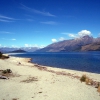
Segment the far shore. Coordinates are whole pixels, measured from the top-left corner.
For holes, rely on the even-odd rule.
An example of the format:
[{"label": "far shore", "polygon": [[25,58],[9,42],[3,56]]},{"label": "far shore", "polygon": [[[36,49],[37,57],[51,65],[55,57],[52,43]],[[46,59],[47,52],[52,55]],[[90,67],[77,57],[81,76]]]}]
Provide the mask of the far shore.
[{"label": "far shore", "polygon": [[[6,79],[0,79],[0,90],[1,88],[0,96],[1,100],[40,100],[100,100],[100,93],[93,83],[92,85],[88,84],[87,86],[85,82],[81,82],[80,79],[83,76],[81,75],[85,75],[90,78],[89,79],[93,80],[94,83],[100,82],[100,74],[94,73],[85,72],[73,70],[57,68],[50,67],[48,66],[44,66],[32,63],[31,62],[31,58],[27,58],[13,57],[11,56],[7,59],[3,59],[5,60],[0,59],[0,74],[8,78]],[[13,72],[9,74],[2,74],[2,70],[3,71],[7,69],[9,69]]]}]

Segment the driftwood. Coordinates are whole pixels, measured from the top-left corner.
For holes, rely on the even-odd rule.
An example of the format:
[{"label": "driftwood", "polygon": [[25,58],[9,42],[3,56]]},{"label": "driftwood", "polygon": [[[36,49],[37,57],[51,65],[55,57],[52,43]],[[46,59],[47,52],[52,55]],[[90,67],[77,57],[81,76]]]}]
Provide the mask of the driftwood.
[{"label": "driftwood", "polygon": [[1,74],[0,79],[10,79],[8,77],[4,76],[3,77]]}]

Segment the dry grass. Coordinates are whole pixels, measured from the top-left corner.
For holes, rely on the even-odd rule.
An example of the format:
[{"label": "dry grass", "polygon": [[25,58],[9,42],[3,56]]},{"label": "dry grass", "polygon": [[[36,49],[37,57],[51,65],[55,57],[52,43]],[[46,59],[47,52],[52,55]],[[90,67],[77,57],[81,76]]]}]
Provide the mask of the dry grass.
[{"label": "dry grass", "polygon": [[98,93],[99,91],[99,97],[100,95],[100,84],[97,90]]},{"label": "dry grass", "polygon": [[86,75],[82,75],[82,77],[80,79],[81,82],[85,82],[87,77]]},{"label": "dry grass", "polygon": [[8,72],[10,71],[7,72],[7,70],[0,70],[0,76],[4,76],[7,80],[8,79],[11,77],[17,77],[21,76],[16,73],[11,72],[13,71]]},{"label": "dry grass", "polygon": [[34,81],[38,81],[39,80],[35,77],[29,77],[25,80],[21,81],[22,82],[29,83]]},{"label": "dry grass", "polygon": [[19,100],[17,98],[13,98],[12,100]]},{"label": "dry grass", "polygon": [[94,81],[85,75],[82,75],[82,77],[80,79],[81,82],[85,82],[87,84],[85,85],[90,85],[95,87],[96,89],[97,87],[97,93],[98,91],[100,95],[100,82],[98,82]]},{"label": "dry grass", "polygon": [[85,82],[87,85],[93,85],[93,80],[88,78],[87,76]]}]

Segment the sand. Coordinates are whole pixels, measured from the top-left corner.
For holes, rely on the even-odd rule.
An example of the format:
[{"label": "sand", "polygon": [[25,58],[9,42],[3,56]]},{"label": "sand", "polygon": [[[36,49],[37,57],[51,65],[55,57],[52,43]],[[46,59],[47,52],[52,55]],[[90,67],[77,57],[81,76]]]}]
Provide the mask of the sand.
[{"label": "sand", "polygon": [[96,88],[93,86],[87,85],[83,82],[80,82],[79,77],[80,77],[84,74],[85,74],[89,77],[95,81],[100,82],[100,74],[84,72],[72,70],[56,68],[54,68],[47,66],[43,66],[31,63],[30,64],[31,59],[30,58],[26,58],[10,57],[9,59],[1,60],[0,58],[0,70],[2,70],[11,69],[13,73],[9,76],[8,75],[9,79],[0,79],[0,100],[100,100],[99,92],[97,92],[97,88]]}]

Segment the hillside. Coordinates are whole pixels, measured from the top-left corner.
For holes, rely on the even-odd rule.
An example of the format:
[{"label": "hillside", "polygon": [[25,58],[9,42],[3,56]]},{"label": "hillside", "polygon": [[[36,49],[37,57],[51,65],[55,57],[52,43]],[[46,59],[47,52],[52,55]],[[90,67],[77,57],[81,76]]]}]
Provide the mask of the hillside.
[{"label": "hillside", "polygon": [[84,46],[82,46],[81,51],[100,51],[100,42],[96,42],[98,43],[94,43]]},{"label": "hillside", "polygon": [[96,38],[96,39],[91,36],[87,36],[89,35],[85,36],[84,36],[80,38],[68,40],[66,40],[58,42],[52,44],[47,46],[47,47],[44,48],[36,51],[37,52],[61,52],[76,51],[86,51],[95,50],[99,50],[99,46],[98,41],[100,44],[100,38]]},{"label": "hillside", "polygon": [[22,47],[16,48],[18,47],[14,48],[16,47],[0,47],[0,51],[4,53],[15,51],[20,49],[25,51],[28,52],[33,52],[39,49],[38,47]]},{"label": "hillside", "polygon": [[12,53],[22,53],[26,52],[26,51],[19,49],[20,50],[16,50],[9,52]]}]

